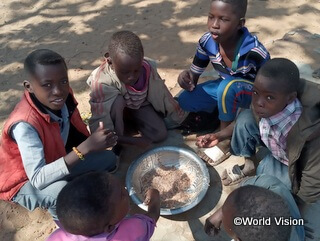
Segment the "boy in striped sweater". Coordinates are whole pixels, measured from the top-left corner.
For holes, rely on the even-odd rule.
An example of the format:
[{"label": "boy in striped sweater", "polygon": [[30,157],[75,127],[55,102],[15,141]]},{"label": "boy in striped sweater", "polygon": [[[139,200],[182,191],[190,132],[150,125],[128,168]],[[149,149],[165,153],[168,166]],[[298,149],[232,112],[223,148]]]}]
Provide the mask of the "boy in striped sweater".
[{"label": "boy in striped sweater", "polygon": [[[233,127],[232,123],[235,119],[238,108],[249,108],[251,102],[252,86],[258,70],[270,57],[264,46],[258,41],[257,37],[252,35],[245,26],[245,17],[247,6],[247,0],[212,0],[209,11],[207,24],[208,30],[200,39],[198,44],[196,53],[191,66],[189,70],[185,70],[178,76],[178,82],[184,90],[180,95],[178,100],[181,107],[185,110],[191,112],[207,112],[212,113],[217,107],[218,109],[220,124],[220,131],[216,133],[198,137],[198,143],[199,147],[212,147],[231,136]],[[197,84],[199,77],[204,71],[210,62],[221,77],[201,84]],[[228,156],[216,147],[215,147],[212,165],[218,164]]]},{"label": "boy in striped sweater", "polygon": [[[167,128],[178,126],[188,114],[182,110],[167,88],[157,71],[154,61],[144,58],[144,53],[142,43],[138,36],[129,31],[121,31],[114,33],[108,47],[109,52],[105,54],[105,61],[96,69],[92,73],[86,82],[91,87],[90,100],[92,115],[89,124],[92,131],[98,128],[98,122],[102,121],[107,128],[114,129],[118,136],[118,143],[122,145],[125,144],[142,146],[146,146],[154,142],[159,142],[164,140],[167,135]],[[140,132],[141,136],[132,136],[125,133],[126,127],[130,125],[135,127]]]}]

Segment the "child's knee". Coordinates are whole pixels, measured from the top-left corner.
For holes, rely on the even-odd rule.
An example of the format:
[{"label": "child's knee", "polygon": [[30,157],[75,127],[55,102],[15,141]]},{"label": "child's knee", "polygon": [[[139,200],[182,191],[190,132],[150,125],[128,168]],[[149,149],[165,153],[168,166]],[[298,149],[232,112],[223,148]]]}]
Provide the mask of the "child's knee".
[{"label": "child's knee", "polygon": [[228,96],[230,95],[229,90],[231,89],[232,91],[231,85],[227,85],[231,82],[230,81],[229,79],[225,79],[221,81],[217,88],[217,98],[220,99],[225,95],[225,96],[228,95]]},{"label": "child's knee", "polygon": [[193,111],[192,104],[190,96],[190,93],[187,91],[183,91],[178,97],[177,99],[180,106],[183,110],[189,111]]},{"label": "child's knee", "polygon": [[235,128],[240,131],[249,131],[257,128],[257,123],[253,115],[252,110],[246,109],[240,112],[236,120],[236,123]]},{"label": "child's knee", "polygon": [[166,129],[165,129],[161,131],[160,131],[157,136],[157,142],[159,142],[164,141],[167,137],[168,133]]}]

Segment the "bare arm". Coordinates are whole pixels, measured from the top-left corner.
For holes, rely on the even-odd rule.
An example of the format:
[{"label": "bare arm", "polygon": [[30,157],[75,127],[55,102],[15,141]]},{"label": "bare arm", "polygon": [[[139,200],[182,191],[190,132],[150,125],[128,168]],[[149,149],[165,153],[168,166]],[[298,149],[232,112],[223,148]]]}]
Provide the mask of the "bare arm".
[{"label": "bare arm", "polygon": [[[78,150],[84,155],[85,155],[92,151],[96,151],[106,149],[106,148],[115,146],[117,143],[117,138],[118,138],[114,133],[113,131],[104,129],[102,121],[101,123],[100,121],[98,129],[90,136],[77,147]],[[79,162],[79,158],[74,151],[72,151],[65,156],[64,159],[69,169]]]},{"label": "bare arm", "polygon": [[227,139],[231,138],[233,131],[235,123],[235,121],[233,121],[226,127],[215,133],[212,133],[197,137],[196,145],[201,148],[205,148],[212,147],[216,145],[220,142]]},{"label": "bare arm", "polygon": [[146,214],[146,215],[155,220],[156,223],[159,218],[160,214],[160,195],[158,190],[154,189],[149,189],[146,194],[146,197],[144,202],[148,207],[148,211]]},{"label": "bare arm", "polygon": [[221,224],[222,224],[222,209],[221,206],[218,210],[206,219],[204,228],[207,235],[212,236],[216,235],[219,233]]}]

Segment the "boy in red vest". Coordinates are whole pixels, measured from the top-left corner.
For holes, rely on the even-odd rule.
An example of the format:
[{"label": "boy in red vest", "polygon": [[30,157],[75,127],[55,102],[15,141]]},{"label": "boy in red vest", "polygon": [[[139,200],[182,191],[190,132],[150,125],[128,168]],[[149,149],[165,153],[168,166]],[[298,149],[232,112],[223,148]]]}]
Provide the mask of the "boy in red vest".
[{"label": "boy in red vest", "polygon": [[116,157],[113,152],[104,150],[115,145],[117,138],[113,132],[105,129],[102,124],[91,136],[82,120],[69,83],[66,63],[60,55],[50,50],[42,49],[30,53],[23,64],[29,78],[23,82],[25,90],[21,100],[10,115],[4,126],[1,138],[0,153],[0,199],[18,203],[28,209],[33,210],[38,207],[45,208],[50,212],[54,219],[56,219],[56,199],[60,191],[71,178],[86,172],[96,170],[106,170],[111,171],[116,168]]}]

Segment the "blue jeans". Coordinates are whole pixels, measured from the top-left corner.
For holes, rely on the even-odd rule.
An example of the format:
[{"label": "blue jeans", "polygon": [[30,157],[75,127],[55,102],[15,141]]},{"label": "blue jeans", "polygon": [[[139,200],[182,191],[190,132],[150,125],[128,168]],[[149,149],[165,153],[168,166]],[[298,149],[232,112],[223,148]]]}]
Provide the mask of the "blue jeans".
[{"label": "blue jeans", "polygon": [[239,107],[244,108],[249,108],[251,101],[252,92],[252,88],[253,82],[248,80],[237,78],[229,78],[223,79],[211,80],[197,85],[193,91],[184,91],[178,96],[178,101],[182,109],[191,112],[198,112],[203,111],[207,112],[212,113],[216,107],[218,107],[219,113],[219,119],[222,121],[233,121],[235,118]]},{"label": "blue jeans", "polygon": [[[241,186],[250,185],[252,185],[262,187],[270,190],[279,195],[283,198],[285,202],[288,206],[290,211],[291,217],[295,218],[296,219],[300,219],[302,215],[301,214],[295,201],[290,191],[279,179],[269,175],[267,175],[261,174],[263,175],[258,175],[254,177],[252,177],[246,180],[241,183]],[[292,226],[291,232],[290,241],[303,241],[305,237],[305,233],[304,226]]]},{"label": "blue jeans", "polygon": [[[311,231],[306,230],[306,238],[305,241],[313,241],[320,240],[320,228],[319,230],[320,224],[320,220],[318,216],[320,212],[320,200],[315,201],[317,202],[312,203],[308,203],[304,202],[298,203],[298,206],[302,217],[305,221],[305,226],[306,226],[313,230]],[[311,234],[312,238],[308,235],[307,234]]]},{"label": "blue jeans", "polygon": [[[248,109],[243,111],[237,116],[236,122],[231,141],[231,153],[237,156],[250,157],[256,155],[256,148],[260,146],[265,146],[261,139],[258,125],[253,115],[252,110]],[[289,190],[291,190],[291,183],[288,171],[288,167],[273,157],[271,153],[269,152],[258,165],[256,173],[257,175],[262,174],[266,174],[277,177],[280,180],[286,185]]]},{"label": "blue jeans", "polygon": [[22,187],[17,194],[13,197],[12,201],[19,204],[27,209],[31,211],[38,207],[42,208],[47,209],[55,220],[57,220],[56,209],[56,203],[58,195],[62,189],[69,181],[75,177],[90,171],[109,171],[115,168],[116,164],[116,158],[115,154],[111,151],[101,151],[97,152],[92,152],[87,154],[84,161],[80,162],[70,170],[70,174],[63,179],[55,182],[51,184],[45,188],[41,190],[34,188],[29,181],[25,184]]}]

